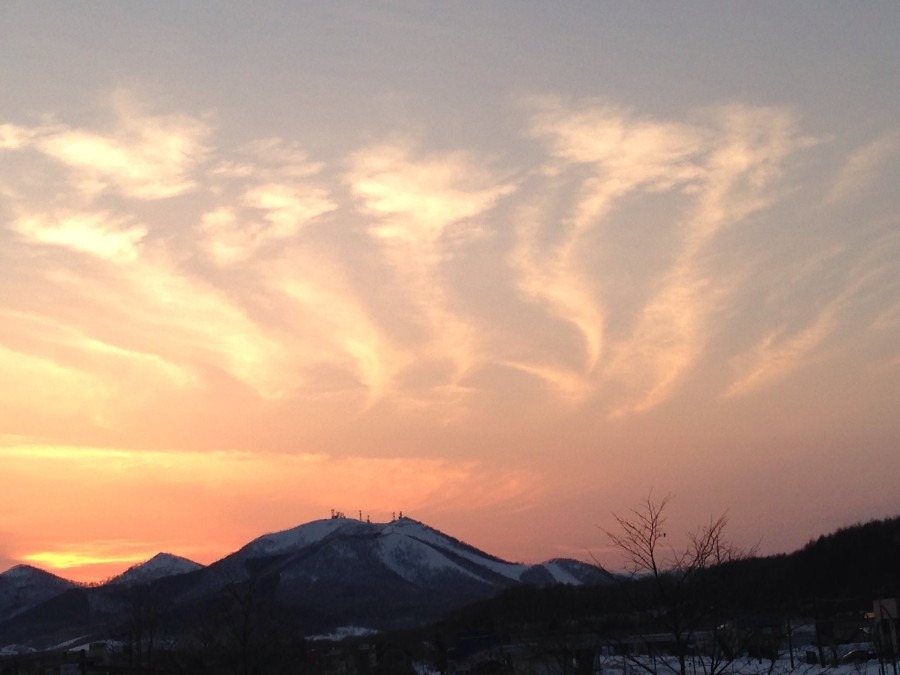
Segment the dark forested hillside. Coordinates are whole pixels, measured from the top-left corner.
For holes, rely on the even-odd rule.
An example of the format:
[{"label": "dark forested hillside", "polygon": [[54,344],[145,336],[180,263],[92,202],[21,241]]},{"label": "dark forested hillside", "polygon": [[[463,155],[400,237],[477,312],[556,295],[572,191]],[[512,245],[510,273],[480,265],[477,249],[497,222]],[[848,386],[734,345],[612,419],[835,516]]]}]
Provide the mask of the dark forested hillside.
[{"label": "dark forested hillside", "polygon": [[[794,553],[742,559],[705,571],[719,588],[728,588],[727,611],[734,615],[810,616],[826,607],[831,611],[842,609],[870,610],[874,599],[900,596],[900,517],[851,526],[815,539]],[[518,588],[508,590],[495,598],[464,609],[449,617],[443,626],[452,632],[467,630],[502,632],[512,630],[516,623],[548,626],[588,622],[596,629],[629,630],[623,619],[645,599],[652,601],[651,579],[629,579],[613,585],[588,587]]]},{"label": "dark forested hillside", "polygon": [[817,538],[792,556],[795,573],[794,581],[799,592],[809,595],[815,594],[837,598],[870,597],[896,597],[900,592],[900,516],[889,519],[874,521],[841,529],[832,534]]},{"label": "dark forested hillside", "polygon": [[734,575],[740,580],[739,606],[747,608],[778,607],[792,602],[800,603],[816,600],[827,600],[860,607],[871,607],[872,599],[900,596],[900,516],[846,527],[811,541],[801,549],[791,554],[749,559],[732,563],[715,573]]}]

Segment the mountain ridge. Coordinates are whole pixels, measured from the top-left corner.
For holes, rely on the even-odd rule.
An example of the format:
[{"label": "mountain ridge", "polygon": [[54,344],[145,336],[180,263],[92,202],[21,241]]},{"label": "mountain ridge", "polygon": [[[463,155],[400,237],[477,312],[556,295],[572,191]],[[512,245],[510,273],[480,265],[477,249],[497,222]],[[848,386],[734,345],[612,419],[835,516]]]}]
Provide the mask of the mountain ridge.
[{"label": "mountain ridge", "polygon": [[[369,630],[385,631],[435,625],[443,617],[512,611],[510,620],[527,621],[561,598],[568,611],[593,612],[623,599],[624,586],[643,580],[618,578],[595,566],[567,559],[554,559],[534,566],[504,561],[408,517],[380,524],[334,517],[263,535],[208,566],[193,568],[132,585],[109,583],[93,587],[77,585],[26,564],[0,574],[0,587],[11,588],[47,581],[53,598],[37,602],[26,594],[25,604],[16,607],[0,592],[0,608],[6,607],[7,616],[0,616],[0,650],[6,645],[28,645],[42,649],[74,639],[102,639],[135,631],[135,616],[162,635],[186,636],[200,624],[206,630],[227,630],[252,606],[267,629],[293,635],[331,635]],[[872,597],[896,597],[899,592],[896,570],[900,557],[900,517],[849,526],[813,540],[793,553],[743,559],[710,570],[723,579],[736,576],[741,580],[733,602],[747,611],[767,611],[791,601],[799,612],[807,611],[809,602],[829,598],[839,606],[871,606]]]},{"label": "mountain ridge", "polygon": [[446,612],[516,585],[586,584],[607,582],[612,575],[579,561],[549,561],[536,565],[507,562],[413,519],[403,517],[384,523],[376,523],[334,516],[262,535],[207,566],[163,552],[102,584],[88,587],[70,582],[52,587],[17,607],[15,598],[5,599],[20,621],[0,620],[0,647],[6,642],[41,644],[58,643],[75,631],[89,627],[95,636],[105,630],[125,632],[136,607],[153,606],[160,620],[175,625],[189,615],[227,614],[230,604],[243,598],[279,611],[301,615],[305,630],[321,633],[356,625],[378,630],[411,627],[441,618]]}]

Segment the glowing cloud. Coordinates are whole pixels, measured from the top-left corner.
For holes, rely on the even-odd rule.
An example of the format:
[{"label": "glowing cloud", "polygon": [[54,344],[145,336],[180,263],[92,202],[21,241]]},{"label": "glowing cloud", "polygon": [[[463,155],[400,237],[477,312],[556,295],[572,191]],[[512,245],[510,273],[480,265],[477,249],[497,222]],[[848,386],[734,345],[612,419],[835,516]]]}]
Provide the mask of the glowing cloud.
[{"label": "glowing cloud", "polygon": [[[708,262],[708,249],[718,234],[771,204],[778,197],[773,187],[787,156],[810,141],[797,136],[793,116],[782,110],[733,106],[708,113],[705,127],[657,120],[594,101],[567,103],[557,99],[540,100],[532,122],[532,134],[547,143],[552,157],[534,183],[532,204],[519,210],[518,238],[510,259],[521,292],[576,328],[585,343],[584,367],[563,376],[544,365],[532,364],[531,373],[544,373],[548,382],[565,382],[574,376],[590,379],[599,387],[617,387],[622,394],[612,413],[616,416],[645,411],[667,400],[703,353],[712,314],[724,306],[730,291]],[[615,209],[627,210],[636,194],[665,200],[669,210],[659,213],[654,235],[673,244],[648,267],[623,269],[625,275],[650,279],[642,306],[631,305],[632,317],[621,314],[624,279],[614,283],[604,268],[621,269],[621,263],[602,247],[605,240],[615,245],[620,216]],[[540,190],[575,184],[575,203],[562,209]],[[610,306],[616,308],[617,338],[609,339]]]},{"label": "glowing cloud", "polygon": [[853,198],[883,170],[886,163],[900,152],[900,131],[894,130],[880,136],[874,141],[858,149],[850,155],[836,177],[826,199],[829,204],[834,204]]},{"label": "glowing cloud", "polygon": [[124,219],[117,219],[107,212],[88,213],[64,214],[54,218],[47,215],[38,215],[22,218],[13,223],[13,229],[37,242],[65,247],[77,251],[87,253],[112,262],[123,263],[133,262],[138,257],[138,246],[147,233],[146,227],[138,225],[125,225]]},{"label": "glowing cloud", "polygon": [[113,108],[116,116],[115,129],[110,133],[95,132],[76,129],[63,129],[48,131],[33,141],[41,151],[76,170],[78,186],[90,194],[113,188],[128,197],[138,199],[158,199],[176,196],[192,189],[196,185],[189,173],[206,154],[204,142],[211,129],[202,121],[182,115],[149,115],[143,112],[132,96],[123,91],[113,96]]},{"label": "glowing cloud", "polygon": [[34,134],[33,130],[18,126],[4,123],[0,125],[0,150],[14,150],[26,147]]},{"label": "glowing cloud", "polygon": [[836,319],[833,307],[823,313],[810,325],[790,336],[783,337],[773,333],[768,335],[748,354],[741,358],[735,360],[734,365],[738,373],[738,377],[725,393],[725,398],[748,394],[784,377],[807,363],[810,352],[822,342],[834,329]]},{"label": "glowing cloud", "polygon": [[273,235],[279,237],[290,236],[296,233],[300,225],[313,218],[333,209],[334,205],[325,195],[325,191],[320,189],[299,189],[280,184],[266,184],[255,187],[244,194],[244,203],[248,206],[260,209],[265,213],[265,217],[274,227]]},{"label": "glowing cloud", "polygon": [[450,257],[452,250],[469,236],[477,236],[481,228],[474,219],[492,208],[499,199],[515,190],[514,184],[501,181],[481,167],[483,163],[467,153],[455,153],[433,157],[416,158],[407,142],[369,147],[353,156],[347,180],[365,212],[377,218],[368,231],[380,244],[412,306],[421,318],[420,324],[431,334],[430,343],[423,351],[437,361],[447,360],[454,365],[456,381],[475,364],[478,351],[476,332],[467,320],[452,309],[452,299],[439,280],[440,267]]},{"label": "glowing cloud", "polygon": [[701,177],[695,188],[694,207],[673,224],[681,230],[681,247],[675,251],[672,267],[663,279],[658,291],[643,308],[631,338],[618,346],[607,375],[624,382],[631,392],[628,400],[614,411],[615,416],[648,410],[669,398],[677,384],[703,354],[712,315],[724,302],[729,290],[722,281],[704,274],[701,259],[704,250],[723,229],[735,226],[752,213],[768,206],[773,200],[772,183],[780,174],[782,162],[791,151],[809,145],[809,139],[797,138],[792,114],[772,109],[753,109],[734,106],[720,111],[717,115],[721,130],[712,140],[707,154],[699,158],[695,174]]},{"label": "glowing cloud", "polygon": [[594,283],[580,257],[586,232],[600,225],[618,199],[635,190],[662,191],[694,181],[702,172],[690,160],[703,149],[704,138],[700,131],[684,125],[658,122],[633,116],[629,111],[590,102],[573,109],[557,99],[541,100],[532,124],[532,134],[548,142],[554,160],[544,171],[550,175],[559,174],[574,165],[588,166],[589,172],[581,183],[576,203],[571,212],[562,216],[562,234],[548,252],[540,237],[543,224],[558,228],[560,222],[538,224],[526,218],[519,229],[519,244],[510,261],[519,273],[519,286],[526,295],[546,303],[553,313],[574,325],[583,336],[586,346],[585,372],[593,372],[603,355],[605,314]]},{"label": "glowing cloud", "polygon": [[374,145],[354,155],[348,181],[367,212],[387,219],[387,223],[380,223],[371,230],[373,235],[385,239],[397,239],[419,249],[431,249],[451,225],[471,219],[487,210],[500,198],[516,189],[512,184],[498,182],[496,178],[482,168],[483,163],[466,153],[455,153],[424,159],[414,159],[408,143]]},{"label": "glowing cloud", "polygon": [[[273,265],[266,279],[271,292],[282,295],[286,299],[285,313],[296,337],[292,340],[298,373],[313,371],[317,365],[329,365],[347,369],[358,383],[365,387],[367,406],[391,392],[397,373],[411,360],[411,356],[396,347],[372,318],[349,284],[336,272],[315,256],[296,250],[289,258]],[[321,383],[306,381],[313,392],[322,386],[327,392],[336,386],[335,382]]]},{"label": "glowing cloud", "polygon": [[238,194],[225,205],[219,205],[202,215],[199,228],[207,251],[218,264],[228,266],[245,262],[270,242],[283,242],[296,237],[307,224],[338,207],[327,191],[316,179],[322,165],[310,161],[302,151],[279,139],[272,138],[250,144],[242,149],[240,161],[221,161],[212,172],[212,192],[217,195]]}]

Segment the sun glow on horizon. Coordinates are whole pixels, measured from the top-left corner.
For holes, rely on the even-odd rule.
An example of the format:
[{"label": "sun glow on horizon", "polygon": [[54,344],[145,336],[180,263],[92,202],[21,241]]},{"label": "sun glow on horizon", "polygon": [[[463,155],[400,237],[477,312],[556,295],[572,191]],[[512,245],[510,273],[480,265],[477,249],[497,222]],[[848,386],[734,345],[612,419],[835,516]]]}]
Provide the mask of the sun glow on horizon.
[{"label": "sun glow on horizon", "polygon": [[151,552],[128,555],[99,555],[84,551],[43,551],[30,554],[25,554],[20,557],[24,562],[47,566],[51,570],[63,570],[71,568],[81,568],[100,565],[116,565],[124,563],[133,564],[147,560],[156,554]]},{"label": "sun glow on horizon", "polygon": [[[78,572],[80,580],[95,580],[161,552],[170,552],[206,564],[229,553],[257,536],[327,516],[334,504],[360,504],[370,512],[387,514],[401,505],[409,512],[440,513],[465,495],[470,510],[487,508],[492,504],[506,508],[532,503],[542,491],[537,477],[519,469],[511,471],[474,461],[451,462],[443,459],[346,457],[337,459],[323,454],[288,454],[235,451],[206,452],[135,450],[17,443],[0,447],[0,459],[8,476],[14,478],[7,495],[21,508],[16,525],[31,533],[30,552],[11,557],[18,560]],[[37,491],[52,479],[56,496]],[[130,538],[140,532],[140,542]]]}]

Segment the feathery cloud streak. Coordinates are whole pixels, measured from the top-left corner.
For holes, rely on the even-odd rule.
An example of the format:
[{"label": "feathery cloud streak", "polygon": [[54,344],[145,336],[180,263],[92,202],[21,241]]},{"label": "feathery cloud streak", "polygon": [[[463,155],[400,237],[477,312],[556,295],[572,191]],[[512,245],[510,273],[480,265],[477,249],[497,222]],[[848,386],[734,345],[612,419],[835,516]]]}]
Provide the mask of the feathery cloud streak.
[{"label": "feathery cloud streak", "polygon": [[[744,314],[741,302],[749,285],[726,240],[784,199],[799,160],[815,146],[790,110],[736,105],[700,111],[684,121],[660,119],[592,100],[570,101],[549,97],[530,102],[521,122],[523,139],[542,161],[519,166],[466,149],[438,153],[400,136],[369,144],[342,158],[316,159],[287,139],[265,138],[232,150],[218,147],[212,118],[181,113],[151,114],[123,92],[111,99],[109,125],[83,129],[60,123],[29,127],[4,121],[0,138],[7,169],[0,171],[0,198],[6,218],[7,275],[37,303],[11,291],[1,297],[7,319],[0,344],[0,368],[8,381],[31,382],[44,420],[84,413],[102,427],[125,429],[136,408],[134,391],[144,391],[140,400],[212,395],[221,376],[282,410],[300,401],[325,400],[334,413],[420,415],[425,411],[443,423],[492,415],[474,404],[493,385],[489,373],[509,368],[525,377],[525,391],[566,408],[588,406],[620,419],[649,411],[672,399],[703,363],[723,324],[736,314],[751,325],[757,344],[725,349],[723,365],[739,371],[718,393],[733,396],[766,386],[818,348],[840,320],[834,305],[846,306],[846,287],[818,291],[819,316],[776,349],[781,321]],[[883,153],[865,147],[849,158],[832,192],[841,195],[887,162]],[[857,269],[887,225],[860,242],[846,269]]]}]

